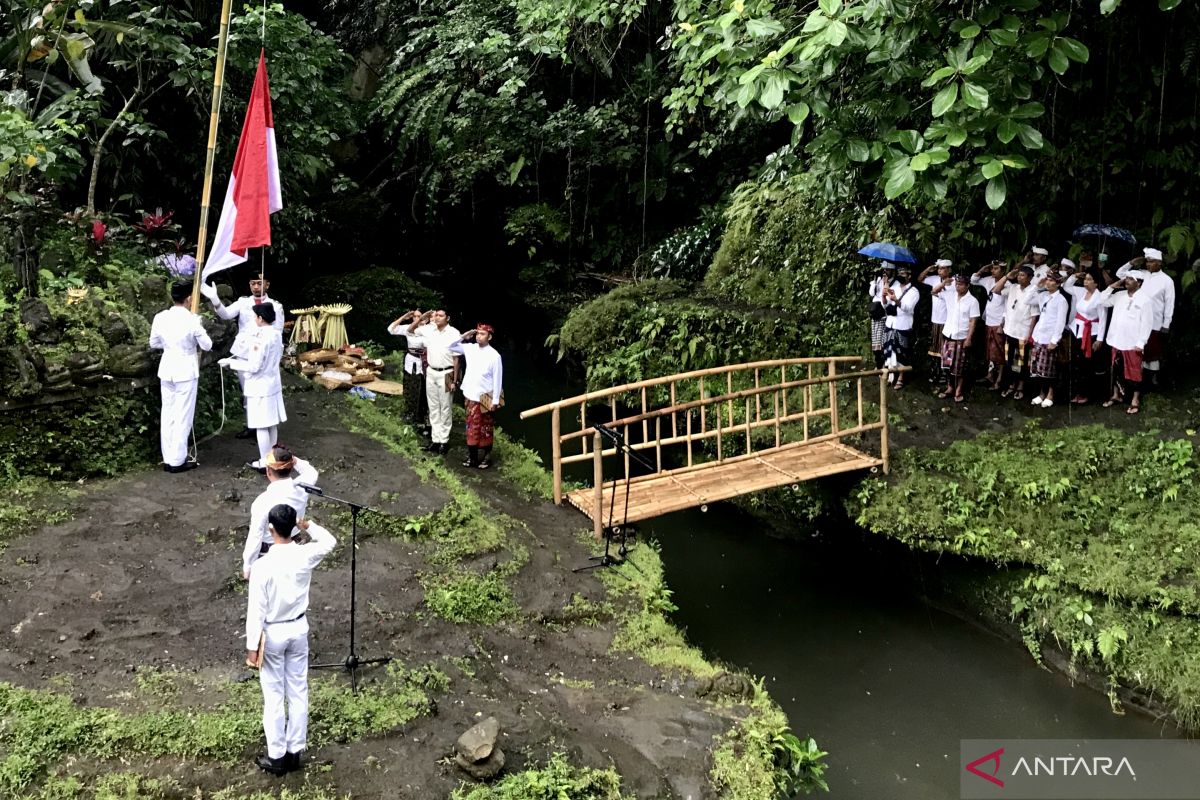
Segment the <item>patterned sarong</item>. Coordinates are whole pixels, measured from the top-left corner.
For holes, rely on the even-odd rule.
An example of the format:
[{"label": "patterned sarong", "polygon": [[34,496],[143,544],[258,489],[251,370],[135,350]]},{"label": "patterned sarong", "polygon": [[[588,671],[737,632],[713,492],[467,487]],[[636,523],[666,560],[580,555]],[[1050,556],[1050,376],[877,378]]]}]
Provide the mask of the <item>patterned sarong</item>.
[{"label": "patterned sarong", "polygon": [[1059,358],[1057,348],[1053,351],[1048,345],[1034,344],[1030,360],[1030,375],[1033,377],[1051,379],[1057,378],[1059,373]]},{"label": "patterned sarong", "polygon": [[1112,362],[1114,366],[1114,372],[1116,372],[1118,361],[1122,364],[1121,376],[1126,380],[1139,385],[1143,379],[1143,365],[1144,355],[1134,350],[1128,350],[1122,351],[1114,349],[1112,353]]},{"label": "patterned sarong", "polygon": [[493,446],[493,416],[491,412],[484,411],[482,405],[477,401],[466,400],[466,442],[468,446]]},{"label": "patterned sarong", "polygon": [[882,349],[885,337],[885,320],[876,320],[872,319],[870,322],[870,342],[872,350],[878,350]]},{"label": "patterned sarong", "polygon": [[964,340],[947,339],[943,340],[941,355],[941,366],[949,374],[957,378],[962,376],[965,370],[967,349]]},{"label": "patterned sarong", "polygon": [[884,344],[885,363],[890,364],[894,363],[903,366],[910,366],[911,330],[887,329]]},{"label": "patterned sarong", "polygon": [[1140,358],[1146,362],[1150,362],[1159,361],[1165,353],[1165,342],[1161,330],[1152,331],[1146,344],[1143,349],[1143,353]]},{"label": "patterned sarong", "polygon": [[941,357],[943,349],[944,336],[942,324],[933,324],[931,330],[931,336],[929,350],[927,354],[932,357]]},{"label": "patterned sarong", "polygon": [[990,363],[997,365],[1005,364],[1005,336],[1003,332],[1003,324],[993,326],[988,326],[986,335],[987,349],[987,358]]},{"label": "patterned sarong", "polygon": [[1019,377],[1023,375],[1026,367],[1029,349],[1028,343],[1006,335],[1006,360],[1011,374],[1015,377]]}]

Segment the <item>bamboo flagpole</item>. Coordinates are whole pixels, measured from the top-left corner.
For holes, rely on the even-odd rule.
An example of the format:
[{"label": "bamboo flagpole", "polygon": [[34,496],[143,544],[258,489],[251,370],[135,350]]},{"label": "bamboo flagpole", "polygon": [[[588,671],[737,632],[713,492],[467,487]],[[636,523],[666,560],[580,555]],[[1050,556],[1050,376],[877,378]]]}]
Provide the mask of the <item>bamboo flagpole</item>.
[{"label": "bamboo flagpole", "polygon": [[202,193],[200,218],[196,257],[197,265],[194,276],[191,304],[192,313],[197,313],[199,306],[201,272],[206,259],[208,222],[211,206],[211,197],[216,144],[220,113],[231,11],[232,0],[222,0],[221,16],[214,76],[213,95],[210,114],[205,170]]}]

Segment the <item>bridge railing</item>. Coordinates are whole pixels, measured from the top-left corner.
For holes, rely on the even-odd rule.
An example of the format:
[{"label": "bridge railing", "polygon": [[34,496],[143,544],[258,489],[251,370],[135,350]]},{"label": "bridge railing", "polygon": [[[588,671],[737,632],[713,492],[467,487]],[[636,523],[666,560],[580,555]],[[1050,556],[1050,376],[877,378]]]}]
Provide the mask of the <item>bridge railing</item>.
[{"label": "bridge railing", "polygon": [[[619,454],[616,445],[604,439],[594,427],[597,422],[618,433],[628,447],[623,454],[624,477],[631,481],[749,458],[800,442],[826,441],[879,430],[881,458],[887,469],[886,370],[853,371],[862,360],[852,356],[780,359],[701,370],[628,384],[569,398],[522,412],[522,419],[545,413],[551,414],[552,464],[555,503],[561,503],[563,466],[593,460],[597,476],[603,475],[602,459]],[[654,473],[633,478],[630,450],[654,462]],[[875,419],[867,397],[871,380],[879,382],[879,419]],[[679,467],[664,461],[664,448],[680,446]],[[652,408],[652,394],[666,403]],[[621,406],[638,412],[621,417]],[[597,492],[603,477],[596,477]]]}]

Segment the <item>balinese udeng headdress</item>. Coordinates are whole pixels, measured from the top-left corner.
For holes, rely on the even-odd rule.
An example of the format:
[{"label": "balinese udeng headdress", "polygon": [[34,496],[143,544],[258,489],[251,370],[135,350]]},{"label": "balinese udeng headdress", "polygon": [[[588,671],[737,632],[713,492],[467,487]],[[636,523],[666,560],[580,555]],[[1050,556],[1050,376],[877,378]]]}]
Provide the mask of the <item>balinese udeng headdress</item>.
[{"label": "balinese udeng headdress", "polygon": [[268,452],[265,462],[267,467],[277,471],[283,471],[291,469],[295,466],[295,457],[285,448],[276,446]]},{"label": "balinese udeng headdress", "polygon": [[478,323],[475,327],[477,331],[481,332],[485,332],[490,335],[494,335],[494,329],[492,325],[485,323]]}]

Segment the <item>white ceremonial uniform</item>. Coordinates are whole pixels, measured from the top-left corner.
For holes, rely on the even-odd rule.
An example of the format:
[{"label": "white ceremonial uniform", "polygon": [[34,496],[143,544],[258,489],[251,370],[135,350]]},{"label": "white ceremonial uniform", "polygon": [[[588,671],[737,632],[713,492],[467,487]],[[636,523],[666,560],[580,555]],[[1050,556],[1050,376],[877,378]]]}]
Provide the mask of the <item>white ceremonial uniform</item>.
[{"label": "white ceremonial uniform", "polygon": [[446,389],[446,376],[453,376],[457,358],[450,347],[461,339],[461,333],[448,323],[441,331],[432,322],[417,328],[408,338],[410,347],[417,341],[425,351],[426,361],[425,386],[431,432],[431,441],[435,444],[448,444],[452,424],[453,402],[453,392]]},{"label": "white ceremonial uniform", "polygon": [[[1161,270],[1154,272],[1145,269],[1146,276],[1141,287],[1136,294],[1144,294],[1152,300],[1151,311],[1152,331],[1168,330],[1172,322],[1176,301],[1176,293],[1173,279]],[[1116,273],[1118,278],[1125,278],[1131,268],[1131,263],[1125,263]]]},{"label": "white ceremonial uniform", "polygon": [[894,303],[890,298],[884,303],[885,307],[896,306],[896,313],[886,315],[885,320],[885,327],[899,331],[910,331],[914,323],[914,312],[919,299],[919,291],[911,284],[896,286],[897,298]]},{"label": "white ceremonial uniform", "polygon": [[1063,289],[1075,298],[1074,311],[1069,323],[1069,328],[1075,339],[1082,340],[1085,324],[1090,323],[1091,335],[1096,342],[1104,342],[1108,315],[1104,313],[1103,292],[1098,289],[1094,290],[1091,297],[1087,297],[1087,291],[1083,286],[1079,286],[1073,275],[1064,282]]},{"label": "white ceremonial uniform", "polygon": [[227,365],[245,375],[243,392],[247,402],[247,427],[258,429],[276,426],[287,419],[283,401],[280,371],[280,363],[282,356],[282,335],[272,326],[258,326],[256,332],[247,339],[248,352],[245,358],[233,358]]},{"label": "white ceremonial uniform", "polygon": [[1031,335],[1035,344],[1046,346],[1052,344],[1056,344],[1061,340],[1066,326],[1070,304],[1066,296],[1060,291],[1053,292],[1025,292],[1027,303],[1036,309],[1038,318]]},{"label": "white ceremonial uniform", "polygon": [[943,328],[943,334],[945,338],[957,341],[965,340],[970,329],[970,320],[980,316],[980,305],[977,299],[969,292],[959,297],[952,284],[941,293],[950,295],[946,298],[947,318]]},{"label": "white ceremonial uniform", "polygon": [[238,319],[238,333],[231,348],[231,355],[237,358],[248,358],[250,350],[250,341],[254,336],[258,328],[257,321],[258,317],[254,312],[255,306],[261,303],[269,303],[274,306],[276,317],[271,326],[282,335],[285,319],[283,305],[264,294],[258,301],[252,296],[242,296],[228,306],[222,305],[219,300],[213,302],[214,311],[222,320]]},{"label": "white ceremonial uniform", "polygon": [[1111,287],[1101,292],[1101,305],[1113,308],[1112,317],[1106,332],[1106,340],[1110,347],[1119,351],[1129,351],[1144,348],[1153,329],[1153,298],[1144,295],[1144,286],[1132,295],[1127,291],[1116,291]]},{"label": "white ceremonial uniform", "polygon": [[973,274],[970,279],[971,285],[982,287],[987,294],[987,298],[984,313],[985,326],[993,327],[1003,324],[1005,311],[1005,301],[1002,293],[996,293],[992,291],[997,280],[991,275],[981,277]]},{"label": "white ceremonial uniform", "polygon": [[402,323],[389,325],[387,329],[390,334],[397,336],[403,336],[408,337],[407,348],[403,368],[405,373],[411,375],[423,375],[423,365],[422,356],[425,345],[408,333],[408,326]]},{"label": "white ceremonial uniform", "polygon": [[172,466],[181,466],[187,458],[187,440],[193,424],[199,373],[197,350],[210,351],[213,343],[204,329],[200,318],[184,306],[175,306],[156,314],[153,320],[149,340],[149,348],[164,350],[157,374],[160,379],[162,402],[160,421],[160,441],[163,463]]},{"label": "white ceremonial uniform", "polygon": [[1004,334],[1021,342],[1027,341],[1031,333],[1031,323],[1035,308],[1025,301],[1027,297],[1037,291],[1033,284],[1023,288],[1014,281],[1008,281],[1001,292],[1005,300]]},{"label": "white ceremonial uniform", "polygon": [[483,394],[490,394],[494,406],[501,397],[503,374],[501,357],[493,346],[481,347],[475,342],[467,343],[459,341],[450,346],[451,351],[463,355],[466,361],[466,367],[462,382],[462,391],[467,400],[478,402]]},{"label": "white ceremonial uniform", "polygon": [[[944,325],[947,320],[947,293],[954,294],[953,280],[948,285],[936,294],[931,294],[931,324],[936,325]],[[933,289],[941,285],[942,280],[937,274],[926,276],[923,283]]]},{"label": "white ceremonial uniform", "polygon": [[273,546],[268,553],[254,563],[250,573],[245,635],[246,651],[257,650],[261,634],[265,632],[265,644],[260,672],[260,682],[263,694],[263,723],[269,757],[279,759],[287,753],[299,753],[306,748],[308,716],[308,687],[309,625],[305,615],[309,605],[309,590],[313,570],[336,545],[336,539],[320,525],[310,522],[307,529],[312,541],[303,545],[294,542]]},{"label": "white ceremonial uniform", "polygon": [[253,563],[264,551],[263,545],[271,546],[273,539],[268,527],[268,515],[272,507],[282,504],[290,506],[296,511],[298,520],[305,517],[309,494],[298,484],[316,485],[319,478],[319,472],[306,460],[296,458],[291,477],[274,481],[253,501],[250,511],[250,522],[242,560],[243,575],[249,571]]}]

